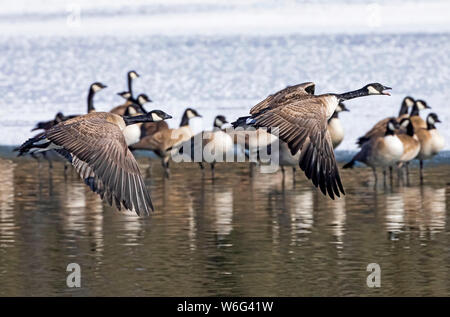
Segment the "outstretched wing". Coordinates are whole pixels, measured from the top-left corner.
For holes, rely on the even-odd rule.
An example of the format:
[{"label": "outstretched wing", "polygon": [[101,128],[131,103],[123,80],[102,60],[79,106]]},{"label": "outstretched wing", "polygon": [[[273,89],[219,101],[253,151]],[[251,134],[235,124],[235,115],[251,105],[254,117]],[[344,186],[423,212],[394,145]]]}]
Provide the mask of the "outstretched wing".
[{"label": "outstretched wing", "polygon": [[274,94],[269,96],[265,99],[256,105],[250,110],[250,114],[254,115],[260,112],[265,109],[277,107],[294,101],[308,96],[314,95],[315,89],[315,84],[311,82],[307,82],[292,86],[285,87],[287,88],[281,90]]},{"label": "outstretched wing", "polygon": [[271,128],[272,133],[274,133],[274,128],[279,128],[279,138],[288,144],[292,154],[301,151],[299,162],[299,166],[312,181],[315,186],[320,188],[323,194],[328,194],[333,199],[336,194],[339,198],[341,193],[345,193],[340,177],[334,153],[330,136],[327,129],[327,120],[325,109],[319,99],[311,98],[307,98],[289,104],[282,107],[277,107],[264,112],[254,118],[256,126]]},{"label": "outstretched wing", "polygon": [[102,118],[84,116],[66,121],[54,127],[46,132],[47,138],[55,144],[63,147],[63,154],[70,160],[77,171],[89,187],[112,205],[113,201],[120,211],[122,205],[129,210],[133,210],[138,214],[149,214],[153,208],[151,200],[143,179],[140,173],[138,165],[134,157],[127,147],[123,134],[118,127]]}]

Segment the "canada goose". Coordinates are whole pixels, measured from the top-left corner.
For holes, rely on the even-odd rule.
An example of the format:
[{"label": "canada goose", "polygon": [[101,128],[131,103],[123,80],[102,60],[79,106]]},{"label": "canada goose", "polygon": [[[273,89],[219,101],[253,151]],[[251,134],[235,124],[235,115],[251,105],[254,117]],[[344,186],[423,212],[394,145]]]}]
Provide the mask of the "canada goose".
[{"label": "canada goose", "polygon": [[397,118],[393,117],[388,117],[379,121],[363,136],[358,138],[357,144],[359,148],[366,142],[370,140],[372,137],[376,137],[383,136],[385,132],[386,124],[392,119],[397,119],[398,123],[402,118],[408,117],[408,109],[414,106],[415,101],[411,96],[406,96],[403,100],[400,109],[399,114]]},{"label": "canada goose", "polygon": [[398,137],[403,144],[403,149],[404,147],[403,153],[400,159],[398,164],[400,168],[404,166],[406,173],[407,181],[409,184],[409,170],[408,166],[410,161],[414,159],[418,154],[420,150],[421,145],[419,140],[416,134],[415,135],[414,127],[410,119],[411,118],[403,118],[400,122],[400,127],[403,131],[397,134]]},{"label": "canada goose", "polygon": [[292,155],[300,151],[299,166],[305,173],[308,179],[312,179],[313,184],[321,190],[324,195],[328,194],[333,200],[336,195],[345,194],[340,177],[332,146],[330,135],[327,130],[327,122],[337,108],[339,102],[369,95],[391,95],[383,90],[391,89],[390,88],[377,83],[367,85],[360,89],[342,94],[334,94],[312,95],[307,93],[298,95],[291,98],[274,99],[263,106],[259,104],[249,111],[251,116],[238,119],[232,126],[248,125],[258,127],[279,128],[279,139],[287,143]]},{"label": "canada goose", "polygon": [[153,101],[145,94],[140,94],[136,99],[132,98],[130,92],[122,92],[117,94],[119,94],[127,100],[124,104],[117,106],[110,110],[110,112],[115,114],[122,115],[132,115],[137,113],[146,114],[147,112],[143,106],[147,103]]},{"label": "canada goose", "polygon": [[[226,161],[226,157],[234,158],[234,145],[232,137],[222,130],[223,124],[229,123],[223,115],[219,115],[214,118],[213,131],[203,131],[192,137],[188,140],[182,143],[179,147],[178,154],[189,154],[191,161],[196,162],[200,159],[199,165],[202,170],[204,169],[203,162],[210,163],[212,177],[214,180],[214,171],[215,163]],[[190,149],[189,152],[184,153],[185,149]]]},{"label": "canada goose", "polygon": [[[81,115],[75,115],[65,116],[60,112],[58,112],[54,120],[43,122],[39,122],[31,131],[39,129],[43,129],[46,131],[61,122],[80,116]],[[107,87],[107,86],[99,82],[95,82],[90,85],[87,100],[87,107],[88,113],[95,112],[95,109],[93,101],[95,93]],[[50,169],[52,167],[52,162],[50,158],[48,158],[45,152],[41,152],[42,156],[48,161]],[[38,134],[33,138],[38,138],[42,136],[46,132],[42,132]],[[31,153],[31,156],[36,159],[38,159],[35,154],[36,153]],[[13,148],[13,151],[19,151],[21,147]]]},{"label": "canada goose", "polygon": [[342,141],[344,137],[344,130],[338,116],[339,113],[345,111],[349,111],[346,107],[342,102],[340,102],[330,119],[329,118],[327,128],[331,138],[332,144],[334,149],[338,146],[339,146]]},{"label": "canada goose", "polygon": [[362,162],[371,167],[373,171],[375,179],[375,185],[377,182],[376,167],[383,167],[383,174],[386,176],[384,168],[391,166],[400,161],[404,151],[403,143],[395,132],[399,127],[398,121],[394,118],[387,123],[384,136],[374,137],[367,142],[365,142],[358,153],[353,157],[351,161],[343,166],[344,169],[353,167],[356,161]]},{"label": "canada goose", "polygon": [[134,210],[138,215],[147,214],[153,209],[151,200],[135,158],[129,150],[123,132],[126,126],[142,122],[168,119],[172,117],[159,110],[155,110],[145,115],[129,117],[122,117],[114,114],[103,112],[94,112],[65,121],[61,122],[45,132],[39,137],[31,138],[21,145],[18,156],[28,153],[35,153],[54,150],[67,159],[74,167],[86,184],[103,199],[105,197],[110,206],[115,205],[120,210],[122,206],[129,210]]},{"label": "canada goose", "polygon": [[197,111],[191,108],[187,108],[184,112],[179,128],[173,129],[167,129],[159,130],[153,134],[144,137],[138,142],[130,146],[131,150],[147,150],[152,151],[160,157],[165,171],[165,177],[169,177],[170,173],[169,166],[170,150],[185,141],[189,140],[194,135],[189,125],[189,120],[201,116]]},{"label": "canada goose", "polygon": [[[79,115],[73,115],[65,116],[62,112],[58,112],[53,120],[38,122],[34,128],[30,131],[33,131],[41,129],[46,130],[61,122],[75,117]],[[93,100],[95,93],[105,88],[107,88],[107,86],[99,82],[96,82],[90,85],[87,100],[88,112],[95,111],[95,106],[94,108]]]},{"label": "canada goose", "polygon": [[94,105],[94,97],[97,92],[105,88],[107,88],[107,86],[99,82],[95,82],[90,86],[88,95],[87,100],[87,113],[94,112],[96,111]]},{"label": "canada goose", "polygon": [[425,129],[427,128],[427,123],[420,116],[419,112],[422,110],[427,109],[431,109],[431,107],[427,105],[426,101],[421,100],[417,100],[414,105],[411,111],[410,116],[410,117],[415,129]]},{"label": "canada goose", "polygon": [[416,158],[420,161],[420,180],[423,184],[423,161],[432,158],[437,154],[443,149],[445,144],[445,140],[435,127],[435,123],[441,123],[436,113],[430,113],[427,117],[426,122],[427,128],[419,128],[415,130],[421,146],[420,150]]}]

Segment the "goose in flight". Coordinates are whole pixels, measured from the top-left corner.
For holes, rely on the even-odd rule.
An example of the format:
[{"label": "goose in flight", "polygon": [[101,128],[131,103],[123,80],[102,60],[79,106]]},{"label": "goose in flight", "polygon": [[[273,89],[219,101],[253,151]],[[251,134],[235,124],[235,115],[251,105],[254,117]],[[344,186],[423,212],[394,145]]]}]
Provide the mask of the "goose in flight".
[{"label": "goose in flight", "polygon": [[134,157],[128,148],[123,131],[127,126],[142,122],[159,121],[171,118],[168,114],[159,110],[154,110],[145,115],[127,117],[105,112],[94,112],[62,122],[47,130],[41,135],[28,140],[19,147],[19,155],[30,154],[54,150],[64,157],[73,165],[77,172],[92,191],[98,194],[112,206],[114,204],[120,211],[122,207],[134,211],[139,215],[148,215],[153,208],[149,193],[146,188],[137,163]]},{"label": "goose in flight", "polygon": [[286,142],[293,156],[300,151],[299,166],[304,171],[307,178],[312,180],[315,187],[319,187],[323,194],[328,194],[332,199],[345,193],[340,177],[333,150],[331,138],[327,128],[327,122],[337,108],[339,102],[369,95],[391,95],[386,91],[390,88],[378,83],[369,84],[360,89],[341,94],[330,93],[319,95],[310,94],[314,89],[314,83],[305,83],[301,90],[290,87],[284,89],[285,93],[279,92],[270,96],[250,110],[250,116],[239,118],[236,122],[232,123],[234,127],[241,126],[266,127],[272,130],[277,127],[280,140]]}]

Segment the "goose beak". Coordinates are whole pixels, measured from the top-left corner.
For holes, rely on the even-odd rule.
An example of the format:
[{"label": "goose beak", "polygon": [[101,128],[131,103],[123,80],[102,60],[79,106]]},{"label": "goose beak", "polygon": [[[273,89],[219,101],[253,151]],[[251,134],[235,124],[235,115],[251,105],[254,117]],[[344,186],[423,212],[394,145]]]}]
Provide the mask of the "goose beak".
[{"label": "goose beak", "polygon": [[170,119],[173,117],[171,115],[167,114],[165,114],[164,119],[165,120]]},{"label": "goose beak", "polygon": [[443,122],[439,120],[439,118],[436,118],[435,121],[436,123],[440,123]]},{"label": "goose beak", "polygon": [[391,95],[390,93],[385,91],[386,90],[390,90],[393,88],[389,87],[383,86],[383,92],[382,90],[381,94],[389,96],[391,96]]}]

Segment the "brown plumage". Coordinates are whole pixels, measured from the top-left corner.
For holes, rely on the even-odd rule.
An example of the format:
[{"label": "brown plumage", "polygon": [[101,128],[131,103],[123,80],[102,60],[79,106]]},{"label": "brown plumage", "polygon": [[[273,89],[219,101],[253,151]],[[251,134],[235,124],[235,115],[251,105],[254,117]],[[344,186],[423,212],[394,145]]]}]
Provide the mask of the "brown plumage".
[{"label": "brown plumage", "polygon": [[[272,134],[275,128],[279,128],[279,139],[287,143],[293,155],[300,151],[299,165],[307,177],[312,180],[314,186],[319,187],[323,194],[328,194],[333,200],[335,195],[339,197],[341,193],[345,194],[334,154],[331,138],[327,129],[327,122],[334,112],[340,101],[346,100],[369,95],[389,94],[383,91],[390,88],[374,82],[358,90],[342,94],[327,94],[315,96],[309,93],[306,88],[300,89],[300,93],[289,93],[287,88],[284,93],[280,92],[268,97],[267,99],[250,110],[251,116],[239,118],[233,125],[235,127],[249,125],[256,127],[265,127],[270,128]],[[301,84],[308,87],[313,87],[313,83]],[[298,88],[291,90],[298,91]]]},{"label": "brown plumage", "polygon": [[293,100],[300,99],[306,96],[310,95],[314,95],[315,89],[315,84],[311,82],[308,82],[300,84],[286,87],[286,88],[272,95],[270,95],[265,99],[250,109],[250,114],[255,114],[265,109],[272,107],[276,107],[284,105],[293,101]]},{"label": "brown plumage", "polygon": [[171,117],[161,111],[156,110],[144,116],[124,117],[109,113],[101,112],[94,112],[65,121],[53,127],[37,138],[30,139],[20,147],[20,154],[40,152],[54,149],[72,163],[78,173],[91,190],[97,193],[111,205],[115,204],[119,210],[123,207],[130,210],[134,210],[137,214],[148,214],[153,208],[151,200],[140,172],[136,160],[129,149],[122,131],[130,124],[157,119],[162,120]]},{"label": "brown plumage", "polygon": [[400,109],[398,117],[388,117],[384,119],[379,121],[363,136],[358,138],[357,144],[359,148],[366,142],[373,138],[381,137],[385,134],[386,126],[390,120],[395,119],[399,124],[402,119],[409,117],[408,113],[408,109],[414,106],[415,102],[412,97],[407,96],[403,100]]},{"label": "brown plumage", "polygon": [[189,125],[189,120],[195,117],[201,117],[197,112],[197,111],[191,108],[187,108],[184,113],[179,128],[173,129],[165,128],[162,124],[159,130],[157,125],[155,128],[155,132],[146,136],[142,137],[140,141],[130,146],[130,150],[145,150],[152,151],[161,158],[163,167],[165,171],[165,176],[169,178],[169,169],[170,149],[190,139],[193,135],[193,133]]}]

